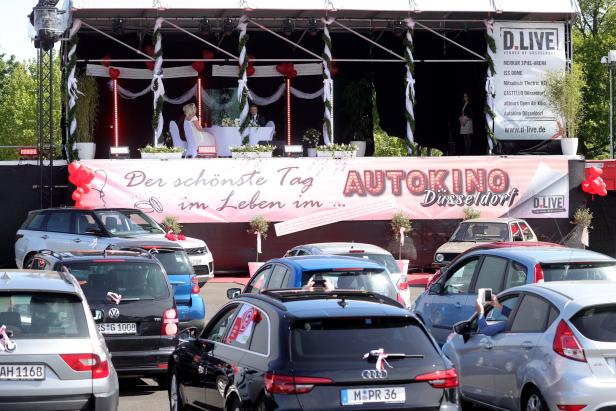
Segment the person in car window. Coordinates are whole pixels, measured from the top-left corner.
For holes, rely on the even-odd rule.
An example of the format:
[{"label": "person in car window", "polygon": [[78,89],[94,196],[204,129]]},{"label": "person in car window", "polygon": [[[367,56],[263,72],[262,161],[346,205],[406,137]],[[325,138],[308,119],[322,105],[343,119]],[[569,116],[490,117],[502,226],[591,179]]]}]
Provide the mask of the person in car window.
[{"label": "person in car window", "polygon": [[305,290],[313,291],[318,290],[333,291],[335,288],[332,283],[328,279],[324,279],[324,281],[321,277],[319,280],[323,280],[322,282],[322,286],[321,287],[321,283],[316,283],[320,281],[315,281],[315,275],[308,280],[307,284],[302,287]]},{"label": "person in car window", "polygon": [[[504,331],[507,326],[507,320],[499,321],[492,324],[488,324],[485,318],[484,313],[484,308],[482,304],[477,299],[476,307],[478,326],[477,332],[484,335],[489,336],[493,336]],[[492,295],[492,300],[488,304],[496,309],[500,310],[502,315],[508,318],[511,312],[510,308],[501,304],[496,296],[497,295]]]}]

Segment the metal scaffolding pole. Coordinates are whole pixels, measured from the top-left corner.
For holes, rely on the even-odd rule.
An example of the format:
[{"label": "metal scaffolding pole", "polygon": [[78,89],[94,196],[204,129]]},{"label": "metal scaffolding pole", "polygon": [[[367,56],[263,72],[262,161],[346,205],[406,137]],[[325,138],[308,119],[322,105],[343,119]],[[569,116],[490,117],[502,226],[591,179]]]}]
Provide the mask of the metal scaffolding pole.
[{"label": "metal scaffolding pole", "polygon": [[44,196],[45,181],[44,176],[44,157],[49,155],[49,195],[48,206],[53,206],[53,163],[54,151],[53,128],[53,47],[46,50],[39,48],[38,53],[38,139],[39,165],[40,172],[39,177],[39,199],[41,208],[45,207]]}]

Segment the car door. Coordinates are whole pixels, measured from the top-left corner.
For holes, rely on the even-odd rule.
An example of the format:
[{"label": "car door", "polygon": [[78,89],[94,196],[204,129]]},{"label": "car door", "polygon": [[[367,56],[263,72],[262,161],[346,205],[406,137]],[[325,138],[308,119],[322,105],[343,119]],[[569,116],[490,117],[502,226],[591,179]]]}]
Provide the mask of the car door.
[{"label": "car door", "polygon": [[[478,333],[473,333],[465,343],[462,338],[454,338],[453,343],[459,360],[458,369],[460,377],[460,389],[464,396],[473,399],[483,402],[492,402],[494,393],[493,378],[497,368],[494,364],[494,360],[490,357],[494,354],[492,350],[494,344],[491,337]],[[508,318],[502,314],[500,310],[496,309],[492,309],[486,312],[486,321],[490,324],[500,321],[508,321]],[[501,300],[501,303],[513,311],[517,306],[520,297],[516,293],[508,295]],[[476,328],[476,319],[474,326]]]},{"label": "car door", "polygon": [[503,290],[505,276],[508,265],[508,259],[496,256],[486,255],[484,257],[473,285],[471,294],[475,297],[478,293],[478,290],[482,288],[490,288],[495,296]]},{"label": "car door", "polygon": [[267,264],[260,269],[253,277],[244,289],[243,293],[260,293],[265,287],[269,279],[273,266],[272,264]]},{"label": "car door", "polygon": [[103,228],[94,217],[92,213],[88,211],[78,211],[72,213],[73,217],[73,224],[72,224],[74,236],[73,241],[77,249],[87,250],[88,249],[104,249],[109,243],[108,238],[101,237],[100,234],[104,232]]},{"label": "car door", "polygon": [[469,296],[469,291],[475,272],[479,265],[480,256],[472,256],[461,261],[450,269],[447,270],[446,278],[442,280],[443,288],[441,294],[434,294],[430,296],[430,314],[431,332],[438,343],[442,345],[446,340],[448,335],[452,332],[452,328],[455,323],[470,318],[474,310],[474,305],[469,305],[467,301]]},{"label": "car door", "polygon": [[515,409],[519,403],[520,387],[518,377],[524,373],[525,367],[533,358],[537,351],[536,346],[543,333],[557,317],[549,313],[556,309],[550,302],[535,294],[525,292],[518,307],[512,314],[507,331],[492,337],[492,352],[486,355],[494,369],[494,374],[490,376],[494,387],[492,404],[507,409]]},{"label": "car door", "polygon": [[289,288],[288,282],[289,272],[288,268],[282,264],[275,264],[273,268],[267,284],[266,289],[274,289]]},{"label": "car door", "polygon": [[75,240],[75,236],[72,231],[72,214],[70,210],[51,210],[46,225],[46,232],[41,234],[41,238],[45,239],[45,248],[57,252],[70,251],[75,249],[77,245],[73,240]]}]

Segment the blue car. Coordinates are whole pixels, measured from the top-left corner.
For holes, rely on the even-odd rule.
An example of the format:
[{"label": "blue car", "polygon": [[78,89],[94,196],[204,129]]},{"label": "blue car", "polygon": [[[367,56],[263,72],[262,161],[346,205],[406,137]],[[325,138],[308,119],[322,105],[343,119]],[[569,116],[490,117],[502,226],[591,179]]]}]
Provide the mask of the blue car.
[{"label": "blue car", "polygon": [[123,249],[129,249],[133,248],[144,249],[148,251],[156,258],[160,261],[166,272],[170,283],[173,287],[179,320],[179,327],[181,330],[191,327],[197,328],[197,335],[199,335],[205,326],[205,303],[200,293],[199,279],[196,274],[188,258],[186,251],[178,244],[168,241],[149,241],[139,240],[137,241],[129,241],[120,243],[115,247]]},{"label": "blue car", "polygon": [[329,286],[335,289],[362,290],[383,295],[404,305],[403,301],[399,295],[388,271],[381,265],[363,258],[336,256],[304,256],[300,257],[289,257],[273,259],[264,264],[255,274],[245,287],[243,291],[238,288],[229,289],[227,293],[229,298],[234,298],[241,293],[258,293],[266,289],[284,289],[301,288],[310,282],[320,278],[327,281]]},{"label": "blue car", "polygon": [[440,278],[418,297],[410,308],[424,323],[439,344],[444,345],[455,323],[468,319],[474,313],[477,299],[477,291],[481,288],[490,288],[494,294],[515,286],[545,281],[600,280],[616,280],[616,261],[612,258],[592,251],[559,247],[508,247],[504,248],[484,249],[469,252],[461,256],[443,269]]}]

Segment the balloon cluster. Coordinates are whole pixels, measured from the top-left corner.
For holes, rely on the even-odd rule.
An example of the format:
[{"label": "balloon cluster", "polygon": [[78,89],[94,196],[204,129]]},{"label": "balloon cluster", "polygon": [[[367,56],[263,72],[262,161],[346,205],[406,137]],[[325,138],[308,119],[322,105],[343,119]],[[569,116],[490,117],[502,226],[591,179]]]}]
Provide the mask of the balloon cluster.
[{"label": "balloon cluster", "polygon": [[602,178],[603,170],[600,168],[594,166],[585,169],[586,178],[581,184],[581,189],[586,193],[593,195],[606,196],[607,194],[607,188],[606,184]]},{"label": "balloon cluster", "polygon": [[120,70],[116,68],[112,67],[110,67],[111,60],[111,56],[107,53],[106,55],[102,57],[100,61],[101,61],[102,65],[108,68],[108,72],[110,77],[112,80],[116,80],[119,76],[120,74]]},{"label": "balloon cluster", "polygon": [[276,70],[281,74],[289,79],[294,79],[297,75],[297,71],[294,66],[293,63],[281,63],[276,66]]},{"label": "balloon cluster", "polygon": [[77,187],[72,194],[72,198],[75,202],[75,208],[83,208],[82,199],[83,196],[91,191],[90,183],[94,178],[94,172],[88,168],[88,167],[77,162],[73,162],[68,165],[69,177],[69,181]]}]

